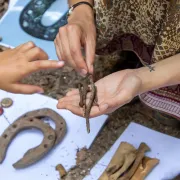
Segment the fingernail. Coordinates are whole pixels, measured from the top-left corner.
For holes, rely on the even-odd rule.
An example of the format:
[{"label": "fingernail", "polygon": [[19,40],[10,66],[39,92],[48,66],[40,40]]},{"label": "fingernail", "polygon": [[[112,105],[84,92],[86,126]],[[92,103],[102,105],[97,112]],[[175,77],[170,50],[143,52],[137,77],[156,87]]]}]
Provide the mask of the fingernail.
[{"label": "fingernail", "polygon": [[43,94],[44,92],[45,91],[41,90],[36,93],[40,94]]},{"label": "fingernail", "polygon": [[63,66],[65,64],[64,61],[60,61],[59,60],[58,65]]},{"label": "fingernail", "polygon": [[82,69],[80,73],[84,75],[88,74],[86,73],[88,72],[84,69]]},{"label": "fingernail", "polygon": [[99,107],[101,111],[103,111],[107,109],[108,109],[108,104],[102,104],[104,105],[100,105],[100,107]]},{"label": "fingernail", "polygon": [[92,64],[90,67],[90,71],[93,73],[94,68]]}]

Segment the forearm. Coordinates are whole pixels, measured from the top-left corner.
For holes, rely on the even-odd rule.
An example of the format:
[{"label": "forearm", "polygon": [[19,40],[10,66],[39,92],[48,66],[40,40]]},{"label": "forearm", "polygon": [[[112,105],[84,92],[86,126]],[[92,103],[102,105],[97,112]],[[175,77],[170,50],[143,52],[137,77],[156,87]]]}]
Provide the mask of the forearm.
[{"label": "forearm", "polygon": [[68,0],[69,6],[73,6],[72,5],[77,3],[83,1],[89,2],[90,4],[94,5],[94,0]]},{"label": "forearm", "polygon": [[151,67],[154,67],[154,71],[152,71],[150,72],[149,68],[145,67],[144,67],[137,69],[137,74],[140,78],[142,80],[142,84],[141,89],[139,94],[141,94],[145,92],[161,88],[162,87],[172,86],[173,85],[180,84],[180,54],[178,54],[176,55],[171,57],[164,60],[151,65]]}]

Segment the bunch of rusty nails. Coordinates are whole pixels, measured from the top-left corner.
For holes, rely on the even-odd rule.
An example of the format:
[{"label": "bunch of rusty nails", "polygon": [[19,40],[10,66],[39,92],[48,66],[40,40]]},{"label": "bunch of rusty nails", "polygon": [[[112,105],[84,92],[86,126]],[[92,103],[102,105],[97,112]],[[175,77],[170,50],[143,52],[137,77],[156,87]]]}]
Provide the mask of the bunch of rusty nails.
[{"label": "bunch of rusty nails", "polygon": [[[94,83],[93,78],[94,77],[90,74],[88,74],[83,80],[82,82],[77,84],[79,90],[80,98],[79,106],[82,108],[83,108],[83,115],[86,119],[86,124],[87,132],[90,133],[90,125],[89,120],[90,114],[93,104],[94,104],[98,105],[97,92],[97,88]],[[90,92],[91,93],[90,96],[88,104],[86,101],[87,99],[87,94]],[[90,88],[89,86],[90,84]]]}]

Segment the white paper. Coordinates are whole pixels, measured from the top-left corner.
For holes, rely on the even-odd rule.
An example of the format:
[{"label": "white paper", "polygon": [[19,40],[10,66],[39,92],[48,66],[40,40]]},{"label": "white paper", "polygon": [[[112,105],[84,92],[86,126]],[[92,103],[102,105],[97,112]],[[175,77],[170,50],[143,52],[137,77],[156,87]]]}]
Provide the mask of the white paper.
[{"label": "white paper", "polygon": [[106,168],[113,156],[120,144],[120,143],[124,141],[134,145],[137,149],[141,142],[145,142],[151,148],[150,152],[146,153],[147,156],[154,158],[158,158],[160,161],[159,165],[155,167],[153,171],[147,176],[146,180],[169,180],[169,178],[173,178],[175,175],[180,174],[180,139],[175,138],[158,132],[152,130],[142,126],[135,123],[131,123],[127,128],[125,131],[118,139],[111,148],[94,167],[88,176],[83,179],[86,180],[98,180],[98,179]]},{"label": "white paper", "polygon": [[[90,134],[87,133],[85,119],[77,116],[66,110],[58,110],[56,107],[58,101],[45,96],[37,94],[33,95],[21,95],[13,94],[2,91],[0,91],[0,100],[5,97],[9,97],[13,99],[14,103],[12,107],[5,109],[4,114],[0,118],[0,136],[4,130],[20,116],[26,112],[38,109],[45,108],[49,108],[59,113],[65,120],[67,124],[67,133],[65,137],[62,142],[58,145],[46,156],[42,160],[31,166],[25,169],[21,170],[16,170],[11,166],[18,160],[23,157],[24,153],[29,149],[36,146],[41,143],[43,135],[39,131],[35,130],[27,130],[20,133],[12,142],[7,152],[7,156],[3,162],[0,166],[0,180],[41,180],[39,179],[48,180],[55,180],[59,178],[59,175],[57,171],[55,171],[55,166],[61,164],[68,170],[77,163],[75,161],[77,149],[85,147],[89,148],[95,139],[99,132],[103,126],[107,118],[108,117],[104,115],[90,120],[91,132]],[[55,124],[48,120],[52,128]]]}]

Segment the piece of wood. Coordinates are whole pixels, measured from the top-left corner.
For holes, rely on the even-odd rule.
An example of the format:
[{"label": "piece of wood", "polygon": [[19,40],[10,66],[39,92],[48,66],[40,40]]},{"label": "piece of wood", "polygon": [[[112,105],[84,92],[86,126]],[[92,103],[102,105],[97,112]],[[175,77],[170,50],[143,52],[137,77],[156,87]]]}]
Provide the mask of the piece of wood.
[{"label": "piece of wood", "polygon": [[136,151],[132,151],[134,152],[131,152],[127,154],[125,154],[125,158],[123,166],[115,173],[110,176],[109,179],[110,180],[117,180],[122,174],[128,170],[128,169],[133,163],[136,157]]},{"label": "piece of wood", "polygon": [[141,143],[138,149],[137,154],[135,161],[129,171],[123,175],[124,176],[117,179],[120,180],[130,180],[132,176],[133,176],[142,160],[144,156],[145,152],[150,151],[150,150],[149,146],[145,143]]},{"label": "piece of wood", "polygon": [[136,151],[135,147],[130,144],[126,142],[121,142],[121,143],[118,148],[111,160],[106,169],[103,173],[99,179],[100,180],[104,180],[108,179],[109,180],[109,177],[116,172],[122,167],[124,168],[121,171],[125,170],[124,171],[129,167],[123,167],[123,163],[124,164],[126,160],[127,162],[127,156],[125,156],[131,153],[135,153]]},{"label": "piece of wood", "polygon": [[62,164],[58,164],[56,167],[56,169],[59,173],[61,179],[67,175],[67,171],[65,169]]},{"label": "piece of wood", "polygon": [[145,157],[142,160],[142,161],[135,173],[131,179],[132,180],[144,180],[148,174],[152,171],[153,168],[159,164],[159,160],[155,158]]}]

